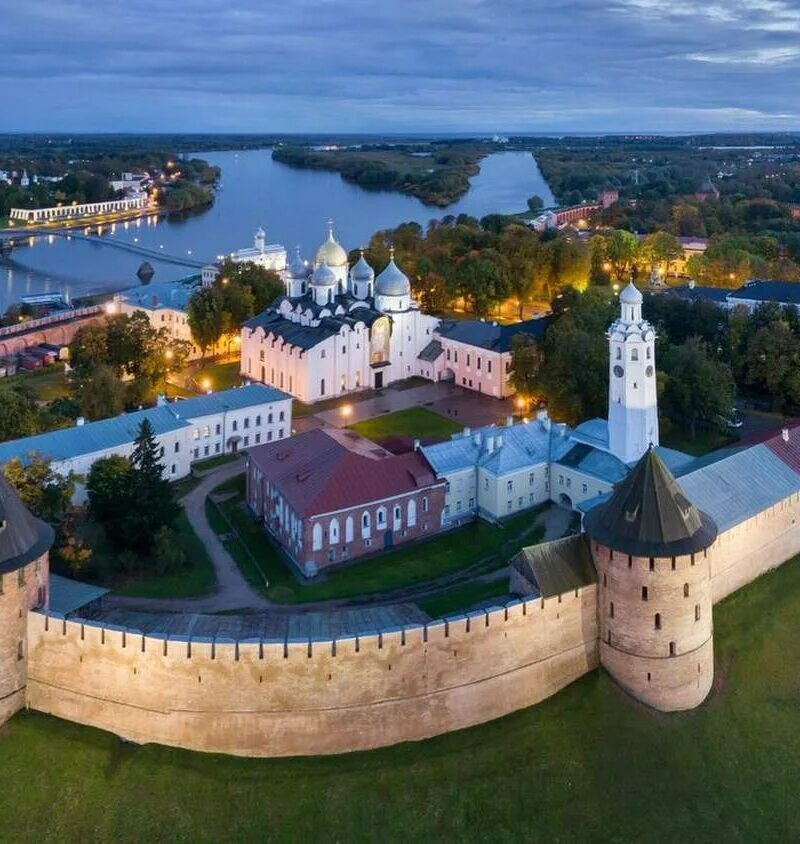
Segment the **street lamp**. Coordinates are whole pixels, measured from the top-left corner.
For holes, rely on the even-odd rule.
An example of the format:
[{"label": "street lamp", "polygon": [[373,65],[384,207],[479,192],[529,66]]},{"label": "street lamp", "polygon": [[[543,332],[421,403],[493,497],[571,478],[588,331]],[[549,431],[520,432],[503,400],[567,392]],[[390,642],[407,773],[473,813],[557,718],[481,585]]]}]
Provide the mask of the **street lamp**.
[{"label": "street lamp", "polygon": [[341,415],[345,420],[349,419],[352,415],[352,407],[349,403],[341,406],[340,411]]},{"label": "street lamp", "polygon": [[211,393],[211,382],[210,378],[202,378],[201,384],[201,388],[207,393]]}]

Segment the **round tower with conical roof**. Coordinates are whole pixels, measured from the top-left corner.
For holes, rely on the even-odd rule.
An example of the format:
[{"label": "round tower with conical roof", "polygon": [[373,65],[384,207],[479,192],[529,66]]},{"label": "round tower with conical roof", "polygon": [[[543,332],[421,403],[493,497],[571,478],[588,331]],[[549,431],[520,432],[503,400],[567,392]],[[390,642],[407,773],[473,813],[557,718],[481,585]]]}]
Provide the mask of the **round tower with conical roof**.
[{"label": "round tower with conical roof", "polygon": [[710,691],[713,680],[712,594],[709,550],[717,537],[717,526],[709,516],[695,508],[652,446],[607,501],[590,510],[583,522],[598,573],[598,605],[601,663],[617,682],[635,697],[660,711],[688,710],[700,704]]},{"label": "round tower with conical roof", "polygon": [[49,526],[36,519],[28,512],[0,473],[0,725],[24,705],[27,676],[27,610],[46,605],[48,590],[48,557],[53,538],[53,531]]}]

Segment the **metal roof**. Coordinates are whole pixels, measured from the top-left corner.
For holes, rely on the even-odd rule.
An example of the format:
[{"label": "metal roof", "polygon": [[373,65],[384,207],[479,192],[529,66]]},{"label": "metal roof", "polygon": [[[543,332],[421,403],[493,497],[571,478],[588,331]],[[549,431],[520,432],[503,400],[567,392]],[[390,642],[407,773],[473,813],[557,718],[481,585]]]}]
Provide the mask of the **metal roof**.
[{"label": "metal roof", "polygon": [[533,581],[537,586],[542,597],[547,598],[568,592],[589,584],[597,582],[597,576],[585,537],[581,535],[573,535],[568,537],[523,548],[512,560],[510,565],[522,574],[527,581]]},{"label": "metal roof", "polygon": [[16,457],[22,459],[34,452],[56,460],[65,460],[119,447],[134,441],[143,420],[148,418],[157,436],[189,426],[192,419],[231,410],[291,399],[289,395],[277,389],[260,384],[253,384],[189,399],[185,399],[103,420],[87,423],[15,440],[0,443],[0,465]]},{"label": "metal roof", "polygon": [[26,508],[15,491],[0,472],[0,575],[14,571],[35,560],[52,546],[54,536],[52,528],[34,517]]},{"label": "metal roof", "polygon": [[108,589],[80,582],[51,573],[49,577],[49,591],[48,610],[50,614],[65,617],[69,614],[95,601],[109,593]]},{"label": "metal roof", "polygon": [[513,337],[517,334],[527,334],[538,340],[542,339],[547,328],[553,320],[549,315],[526,321],[505,325],[477,320],[453,321],[443,321],[438,330],[439,334],[444,338],[493,351],[503,353],[511,350]]},{"label": "metal roof", "polygon": [[549,462],[559,455],[568,442],[569,429],[565,426],[537,420],[503,427],[487,426],[456,435],[449,441],[421,447],[422,452],[437,474],[442,475],[479,466],[489,473],[499,476],[518,471],[530,466]]},{"label": "metal roof", "polygon": [[710,516],[697,508],[690,494],[684,491],[667,467],[651,447],[624,480],[617,485],[608,500],[592,509],[584,518],[584,530],[592,540],[624,553],[641,557],[668,557],[698,552],[710,546],[717,537],[717,526]]},{"label": "metal roof", "polygon": [[728,299],[732,301],[739,300],[750,300],[763,302],[788,303],[800,305],[800,283],[795,281],[765,280],[753,279],[747,281],[742,287],[729,293]]},{"label": "metal roof", "polygon": [[171,309],[183,311],[187,311],[189,299],[200,289],[195,282],[173,281],[145,285],[121,291],[120,296],[123,300],[138,308],[145,310]]}]

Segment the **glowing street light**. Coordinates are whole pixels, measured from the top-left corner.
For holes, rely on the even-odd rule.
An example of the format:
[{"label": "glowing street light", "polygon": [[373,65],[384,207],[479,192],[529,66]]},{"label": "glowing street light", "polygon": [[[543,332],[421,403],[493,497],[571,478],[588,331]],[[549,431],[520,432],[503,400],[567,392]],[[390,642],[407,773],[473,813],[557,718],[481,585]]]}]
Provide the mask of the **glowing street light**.
[{"label": "glowing street light", "polygon": [[352,415],[353,410],[351,404],[346,404],[341,406],[340,411],[341,414],[344,419],[349,419]]},{"label": "glowing street light", "polygon": [[207,393],[211,392],[211,379],[207,377],[202,379],[201,384],[201,388]]}]

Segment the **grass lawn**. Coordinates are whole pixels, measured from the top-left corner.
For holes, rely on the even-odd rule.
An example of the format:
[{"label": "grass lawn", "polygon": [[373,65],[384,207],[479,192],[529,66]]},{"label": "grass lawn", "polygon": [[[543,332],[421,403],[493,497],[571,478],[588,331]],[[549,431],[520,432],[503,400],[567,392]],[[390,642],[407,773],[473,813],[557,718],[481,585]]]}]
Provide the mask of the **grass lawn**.
[{"label": "grass lawn", "polygon": [[85,527],[89,534],[87,540],[93,550],[93,561],[98,571],[99,583],[113,589],[116,594],[134,597],[159,598],[184,598],[201,596],[212,591],[215,581],[213,566],[204,545],[193,531],[185,515],[182,511],[175,524],[179,539],[183,547],[188,564],[179,572],[172,574],[162,574],[148,573],[140,575],[126,575],[114,573],[112,558],[116,552],[100,529],[90,524]]},{"label": "grass lawn", "polygon": [[486,600],[493,598],[507,597],[509,590],[507,577],[496,581],[471,583],[452,588],[417,602],[420,609],[432,618],[442,617],[469,609]]},{"label": "grass lawn", "polygon": [[[524,545],[541,540],[541,529],[528,531],[534,516],[533,512],[524,513],[505,522],[503,527],[496,527],[483,522],[473,523],[455,531],[326,573],[318,580],[307,585],[298,583],[285,561],[242,505],[244,478],[238,477],[217,489],[223,491],[238,485],[238,495],[220,503],[219,508],[228,521],[221,517],[213,503],[207,501],[207,511],[212,527],[217,533],[230,533],[229,522],[242,541],[235,538],[224,540],[225,545],[252,586],[278,603],[294,604],[352,597],[401,588],[462,570],[483,560],[487,560],[486,571],[498,568]],[[265,591],[261,571],[268,578],[269,586]]]},{"label": "grass lawn", "polygon": [[665,433],[661,440],[661,445],[696,456],[701,456],[718,449],[732,444],[737,441],[737,437],[714,430],[698,429],[696,433],[696,437],[693,441],[688,431],[674,429]]},{"label": "grass lawn", "polygon": [[800,686],[795,655],[800,634],[800,560],[793,561],[714,608],[718,688],[706,704],[693,712],[665,715],[647,709],[622,693],[602,671],[593,672],[546,702],[482,726],[422,742],[337,757],[254,760],[193,753],[151,745],[136,747],[105,733],[35,713],[18,713],[0,733],[0,827],[19,842],[69,842],[366,841],[490,840],[495,841],[789,841],[798,839],[800,808],[797,773],[800,769]]},{"label": "grass lawn", "polygon": [[398,436],[426,439],[449,439],[452,434],[461,431],[463,426],[424,408],[416,407],[387,414],[348,426],[365,438],[378,442],[389,437]]},{"label": "grass lawn", "polygon": [[69,384],[65,375],[63,363],[56,363],[35,371],[29,371],[20,370],[14,375],[1,380],[2,386],[11,387],[23,384],[29,387],[33,392],[35,399],[40,402],[47,402],[70,395]]},{"label": "grass lawn", "polygon": [[208,379],[211,389],[215,392],[241,385],[243,379],[240,373],[240,365],[238,361],[210,364],[198,370],[194,376],[196,383],[202,387],[204,380]]},{"label": "grass lawn", "polygon": [[210,470],[235,461],[241,459],[240,455],[228,453],[229,454],[223,454],[203,460],[192,463],[192,471],[196,470],[202,472]]}]

